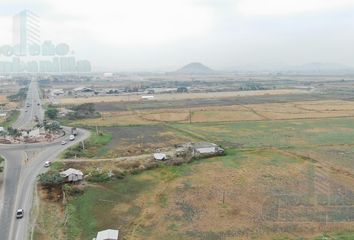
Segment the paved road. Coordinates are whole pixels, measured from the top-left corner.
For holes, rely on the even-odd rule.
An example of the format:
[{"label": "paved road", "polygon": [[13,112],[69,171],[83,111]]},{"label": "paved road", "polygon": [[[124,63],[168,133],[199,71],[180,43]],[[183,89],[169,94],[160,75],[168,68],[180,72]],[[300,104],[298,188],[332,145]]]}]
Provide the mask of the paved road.
[{"label": "paved road", "polygon": [[21,110],[20,115],[17,120],[13,125],[14,129],[15,128],[25,129],[33,127],[35,125],[34,118],[37,117],[40,122],[42,122],[44,118],[44,111],[41,105],[40,94],[37,81],[36,80],[32,80],[28,88],[27,96],[24,107]]},{"label": "paved road", "polygon": [[[0,196],[0,240],[21,240],[28,239],[29,228],[30,224],[30,216],[33,199],[34,188],[37,176],[46,170],[43,165],[45,161],[54,161],[62,151],[79,141],[83,140],[89,136],[89,132],[81,129],[76,140],[63,146],[60,143],[62,139],[46,144],[42,143],[30,144],[6,145],[0,145],[0,154],[5,157],[6,161],[2,196]],[[23,106],[27,110],[22,110],[19,118],[14,125],[19,128],[29,128],[35,124],[33,120],[36,114],[40,120],[43,120],[43,110],[41,104],[37,82],[32,79],[27,96],[26,103],[30,103],[29,107]],[[23,208],[25,212],[24,218],[16,221],[15,214],[17,208]],[[69,138],[67,134],[63,139]]]}]

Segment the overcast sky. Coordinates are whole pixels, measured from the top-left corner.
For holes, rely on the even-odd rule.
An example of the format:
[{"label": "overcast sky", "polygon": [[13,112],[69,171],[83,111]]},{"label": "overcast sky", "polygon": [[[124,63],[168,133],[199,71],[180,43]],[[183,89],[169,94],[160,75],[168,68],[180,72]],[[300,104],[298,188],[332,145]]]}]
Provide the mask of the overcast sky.
[{"label": "overcast sky", "polygon": [[12,43],[12,16],[24,9],[30,9],[41,17],[41,39],[68,43],[75,52],[77,58],[90,60],[95,70],[118,71],[143,70],[172,70],[190,62],[198,61],[218,70],[235,70],[244,66],[267,67],[298,65],[311,62],[330,62],[354,66],[354,0],[48,0],[0,0],[0,45]]}]

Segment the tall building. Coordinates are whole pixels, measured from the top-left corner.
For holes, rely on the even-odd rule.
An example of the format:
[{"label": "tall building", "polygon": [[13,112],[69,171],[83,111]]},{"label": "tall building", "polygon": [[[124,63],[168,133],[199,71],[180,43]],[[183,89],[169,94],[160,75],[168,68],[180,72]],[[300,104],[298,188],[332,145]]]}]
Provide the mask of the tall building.
[{"label": "tall building", "polygon": [[36,44],[40,45],[40,25],[39,16],[28,10],[24,10],[17,14],[13,18],[13,44],[15,48],[16,55],[24,56],[27,55],[29,46]]}]

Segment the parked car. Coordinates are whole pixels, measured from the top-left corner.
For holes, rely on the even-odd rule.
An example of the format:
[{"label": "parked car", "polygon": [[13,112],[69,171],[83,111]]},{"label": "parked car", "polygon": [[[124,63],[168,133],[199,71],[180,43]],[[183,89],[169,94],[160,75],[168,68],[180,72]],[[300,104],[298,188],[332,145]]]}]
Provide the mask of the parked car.
[{"label": "parked car", "polygon": [[69,140],[71,141],[75,140],[75,136],[74,135],[70,135]]},{"label": "parked car", "polygon": [[67,142],[66,141],[62,141],[61,144],[61,145],[65,145]]},{"label": "parked car", "polygon": [[24,214],[24,210],[22,209],[18,209],[16,212],[16,218],[18,219],[23,218]]},{"label": "parked car", "polygon": [[50,161],[46,161],[44,164],[44,167],[50,167],[51,163]]}]

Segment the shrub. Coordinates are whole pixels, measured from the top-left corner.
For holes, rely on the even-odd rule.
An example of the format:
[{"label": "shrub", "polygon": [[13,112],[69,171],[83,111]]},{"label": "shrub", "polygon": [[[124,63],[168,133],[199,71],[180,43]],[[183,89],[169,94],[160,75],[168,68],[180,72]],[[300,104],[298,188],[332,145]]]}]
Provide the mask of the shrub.
[{"label": "shrub", "polygon": [[69,196],[75,196],[83,194],[84,191],[81,189],[75,186],[68,184],[64,184],[63,187],[63,191]]},{"label": "shrub", "polygon": [[87,179],[88,181],[93,182],[106,182],[110,180],[110,177],[108,173],[98,169],[91,171],[88,176]]},{"label": "shrub", "polygon": [[121,170],[113,170],[114,177],[118,179],[122,179],[126,176],[126,172]]}]

